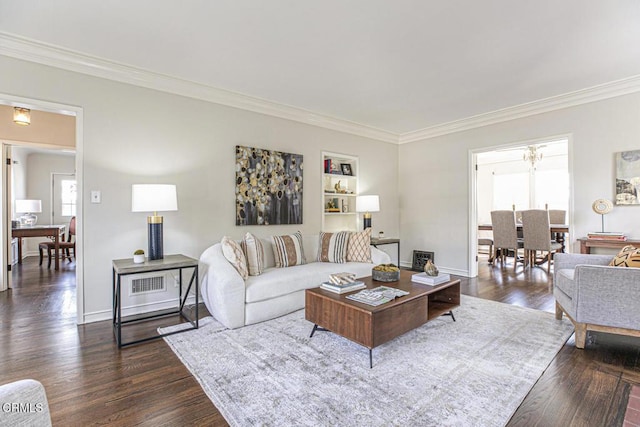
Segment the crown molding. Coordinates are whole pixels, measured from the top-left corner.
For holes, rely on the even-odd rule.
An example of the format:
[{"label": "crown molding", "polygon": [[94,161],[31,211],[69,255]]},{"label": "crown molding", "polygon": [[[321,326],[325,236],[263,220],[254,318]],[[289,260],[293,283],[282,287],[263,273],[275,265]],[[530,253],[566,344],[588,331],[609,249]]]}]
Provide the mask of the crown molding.
[{"label": "crown molding", "polygon": [[0,54],[11,57],[89,75],[201,100],[325,128],[394,144],[398,144],[398,134],[369,126],[262,99],[142,69],[92,56],[0,31]]},{"label": "crown molding", "polygon": [[638,75],[576,91],[486,113],[430,127],[420,130],[401,134],[399,138],[399,144],[403,144],[476,128],[508,121],[597,101],[633,93],[640,91],[640,75]]},{"label": "crown molding", "polygon": [[395,144],[403,144],[467,130],[606,99],[640,91],[640,75],[568,93],[437,125],[419,130],[401,134],[333,117],[291,106],[153,72],[92,56],[0,31],[0,54],[11,57],[80,73],[219,104],[368,138]]}]

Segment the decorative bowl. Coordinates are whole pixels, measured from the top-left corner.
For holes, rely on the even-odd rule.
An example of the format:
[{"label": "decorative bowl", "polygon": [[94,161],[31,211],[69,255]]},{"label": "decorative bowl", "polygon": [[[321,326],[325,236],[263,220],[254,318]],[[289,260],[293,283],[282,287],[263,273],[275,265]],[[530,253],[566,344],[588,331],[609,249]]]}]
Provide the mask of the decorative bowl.
[{"label": "decorative bowl", "polygon": [[400,271],[396,271],[388,272],[376,270],[372,270],[372,279],[376,281],[389,282],[391,282],[398,281],[400,276]]}]

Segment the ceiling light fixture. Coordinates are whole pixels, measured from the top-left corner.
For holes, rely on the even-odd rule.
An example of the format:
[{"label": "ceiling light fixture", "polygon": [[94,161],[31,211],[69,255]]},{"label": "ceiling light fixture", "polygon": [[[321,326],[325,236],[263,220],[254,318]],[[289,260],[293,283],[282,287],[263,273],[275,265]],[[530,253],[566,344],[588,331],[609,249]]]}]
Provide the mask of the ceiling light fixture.
[{"label": "ceiling light fixture", "polygon": [[531,163],[531,167],[535,169],[535,166],[537,162],[541,161],[543,157],[543,153],[540,151],[538,151],[539,147],[535,145],[529,145],[526,149],[523,155],[523,161]]},{"label": "ceiling light fixture", "polygon": [[13,121],[17,124],[21,125],[25,125],[25,126],[30,124],[30,109],[25,108],[21,107],[14,107]]}]

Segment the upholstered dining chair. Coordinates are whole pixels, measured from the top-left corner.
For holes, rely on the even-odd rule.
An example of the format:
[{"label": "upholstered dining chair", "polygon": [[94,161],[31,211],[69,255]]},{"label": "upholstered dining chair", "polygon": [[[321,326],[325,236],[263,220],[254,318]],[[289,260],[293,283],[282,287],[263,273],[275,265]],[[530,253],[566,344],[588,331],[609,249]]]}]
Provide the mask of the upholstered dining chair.
[{"label": "upholstered dining chair", "polygon": [[506,256],[509,250],[513,250],[514,254],[514,272],[518,262],[518,249],[523,248],[523,242],[518,239],[515,216],[514,210],[496,210],[491,212],[494,247],[497,260],[499,251],[502,264],[504,265]]},{"label": "upholstered dining chair", "polygon": [[550,224],[566,224],[566,210],[555,210],[551,209],[547,212],[549,212],[549,218]]},{"label": "upholstered dining chair", "polygon": [[[75,258],[75,246],[76,224],[76,218],[74,215],[70,221],[68,234],[67,235],[66,241],[60,241],[59,243],[60,253],[53,256],[60,256],[61,260],[67,258],[70,262],[72,257]],[[48,258],[48,268],[51,268],[52,251],[55,251],[55,245],[53,241],[47,241],[39,243],[39,265],[42,265],[43,259],[43,253],[46,249]],[[71,251],[73,251],[73,256],[71,255]]]},{"label": "upholstered dining chair", "polygon": [[555,252],[560,251],[563,245],[551,240],[550,229],[549,211],[541,209],[523,210],[523,232],[525,256],[525,265],[533,266],[536,262],[537,251],[546,251],[547,273],[549,274],[554,251]]},{"label": "upholstered dining chair", "polygon": [[494,259],[493,249],[494,243],[493,239],[489,238],[478,238],[478,246],[488,246],[489,256],[488,261],[489,259],[489,264],[492,264]]}]

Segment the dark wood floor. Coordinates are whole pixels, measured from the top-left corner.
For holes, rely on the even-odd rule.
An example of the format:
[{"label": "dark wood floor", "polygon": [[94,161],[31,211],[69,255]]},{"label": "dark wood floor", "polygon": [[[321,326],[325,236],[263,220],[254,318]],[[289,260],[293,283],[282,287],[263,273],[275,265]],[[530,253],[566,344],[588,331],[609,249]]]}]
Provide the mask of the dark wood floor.
[{"label": "dark wood floor", "polygon": [[[75,322],[75,300],[74,265],[65,262],[59,272],[37,266],[37,258],[30,259],[14,270],[15,289],[0,293],[0,343],[4,357],[0,362],[0,383],[26,378],[34,378],[42,382],[46,388],[54,426],[120,425],[179,426],[194,425],[218,426],[227,424],[195,380],[163,341],[159,340],[119,350],[115,345],[110,321],[77,326]],[[510,422],[509,426],[611,426],[622,425],[630,385],[640,384],[640,339],[621,337],[604,334],[593,334],[586,350],[576,350],[572,337],[566,344],[528,395]],[[512,267],[491,267],[482,261],[477,279],[462,278],[462,293],[488,299],[553,312],[554,302],[551,293],[551,282],[544,269],[538,268],[523,273],[520,266],[515,274]],[[147,333],[158,325],[175,322],[176,318],[133,327],[133,333]]]}]

